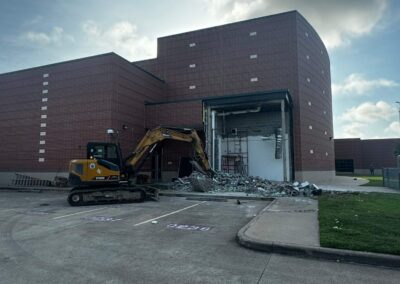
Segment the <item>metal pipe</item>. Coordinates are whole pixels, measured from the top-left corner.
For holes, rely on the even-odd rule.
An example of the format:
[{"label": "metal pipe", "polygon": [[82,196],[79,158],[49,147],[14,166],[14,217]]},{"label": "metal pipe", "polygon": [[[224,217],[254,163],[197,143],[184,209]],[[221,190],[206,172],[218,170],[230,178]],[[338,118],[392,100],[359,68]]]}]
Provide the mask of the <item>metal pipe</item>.
[{"label": "metal pipe", "polygon": [[260,106],[254,109],[250,109],[234,111],[218,113],[217,116],[224,116],[240,114],[252,113],[256,113],[261,111],[261,107]]}]

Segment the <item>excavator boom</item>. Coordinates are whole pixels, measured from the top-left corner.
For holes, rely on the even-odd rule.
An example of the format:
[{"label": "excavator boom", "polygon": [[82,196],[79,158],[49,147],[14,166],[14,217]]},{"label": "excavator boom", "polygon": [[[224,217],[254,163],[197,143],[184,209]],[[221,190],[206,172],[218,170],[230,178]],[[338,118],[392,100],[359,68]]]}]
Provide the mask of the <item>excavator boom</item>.
[{"label": "excavator boom", "polygon": [[195,152],[195,159],[200,165],[207,174],[212,174],[213,172],[203,149],[202,143],[200,138],[198,135],[196,130],[192,129],[185,129],[161,127],[158,127],[148,131],[144,137],[141,140],[134,151],[126,158],[126,165],[131,167],[135,173],[139,172],[142,165],[148,155],[151,154],[157,145],[159,143],[165,140],[169,140],[180,141],[184,142],[191,143]]}]

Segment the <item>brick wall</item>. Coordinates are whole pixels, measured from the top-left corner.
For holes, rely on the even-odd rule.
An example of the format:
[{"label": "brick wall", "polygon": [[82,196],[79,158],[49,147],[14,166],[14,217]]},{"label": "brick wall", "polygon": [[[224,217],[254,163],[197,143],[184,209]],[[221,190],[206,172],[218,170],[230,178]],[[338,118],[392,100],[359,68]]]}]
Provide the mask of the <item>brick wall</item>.
[{"label": "brick wall", "polygon": [[[148,106],[147,109],[152,109],[156,115],[150,117],[149,125],[164,123],[165,118],[170,123],[182,125],[201,125],[200,109],[189,115],[180,115],[186,103],[179,104],[179,100],[198,99],[209,97],[283,89],[288,89],[293,99],[294,133],[294,162],[296,171],[334,171],[334,150],[333,139],[332,104],[330,81],[330,63],[326,48],[316,32],[306,20],[297,11],[280,14],[166,37],[158,38],[158,58],[135,63],[167,81],[168,102],[177,102],[173,105],[167,104],[156,106]],[[164,112],[164,117],[160,113],[160,107]],[[170,110],[171,106],[177,111]]]},{"label": "brick wall", "polygon": [[326,48],[320,39],[318,35],[307,21],[299,14],[297,14],[297,39],[298,85],[298,93],[294,100],[295,164],[296,170],[300,168],[305,171],[320,170],[332,171],[334,168],[334,154],[332,100],[331,94],[330,63]]},{"label": "brick wall", "polygon": [[196,98],[236,94],[278,89],[294,88],[296,84],[296,74],[292,71],[296,65],[295,57],[296,51],[295,17],[290,14],[284,14],[216,27],[202,30],[164,37],[158,39],[158,76],[162,77],[167,83],[169,91],[169,100]]},{"label": "brick wall", "polygon": [[[0,75],[0,133],[5,145],[0,152],[0,171],[66,171],[70,160],[76,158],[84,158],[86,154],[86,144],[90,141],[112,141],[106,133],[107,128],[113,128],[120,133],[119,140],[125,153],[131,150],[142,137],[145,132],[145,102],[160,101],[165,95],[165,89],[164,82],[141,70],[129,62],[113,53],[102,55],[4,74]],[[122,131],[122,125],[126,125],[127,129]]]},{"label": "brick wall", "polygon": [[[86,142],[91,141],[107,141],[106,129],[112,127],[120,132],[119,139],[126,154],[144,134],[144,129],[160,125],[202,128],[202,98],[285,89],[289,89],[294,105],[294,162],[296,171],[313,171],[334,170],[333,142],[328,138],[333,137],[329,58],[326,49],[315,31],[297,11],[280,14],[176,35],[158,38],[158,58],[131,63],[112,53],[0,75],[0,98],[2,102],[0,109],[0,131],[5,145],[0,154],[0,170],[5,171],[21,170],[48,171],[66,170],[69,159],[85,156]],[[121,129],[123,125],[127,126],[126,130]],[[38,144],[44,140],[46,144]]]},{"label": "brick wall", "polygon": [[0,106],[0,131],[4,146],[0,152],[0,171],[65,171],[68,167],[68,163],[70,159],[86,156],[86,143],[90,140],[105,140],[105,133],[102,128],[111,124],[111,95],[113,87],[111,69],[111,54],[104,55],[10,73],[0,75],[0,98],[2,102]]},{"label": "brick wall", "polygon": [[[165,83],[161,80],[151,75],[146,73],[119,56],[113,57],[113,82],[114,90],[112,100],[112,109],[111,113],[112,119],[112,127],[120,132],[119,139],[124,155],[133,150],[136,145],[141,139],[145,133],[145,121],[146,117],[145,102],[153,102],[165,99]],[[123,131],[123,124],[128,128]]]},{"label": "brick wall", "polygon": [[385,167],[397,167],[396,157],[393,155],[397,145],[400,144],[400,139],[374,139],[362,140],[358,138],[354,139],[334,139],[335,149],[335,158],[341,160],[346,159],[350,159],[354,160],[354,169],[369,169],[371,164],[373,164],[374,168],[379,169]]},{"label": "brick wall", "polygon": [[181,127],[187,127],[199,129],[202,129],[202,101],[190,101],[188,102],[176,102],[156,104],[151,104],[146,106],[146,127],[150,129],[159,125]]}]

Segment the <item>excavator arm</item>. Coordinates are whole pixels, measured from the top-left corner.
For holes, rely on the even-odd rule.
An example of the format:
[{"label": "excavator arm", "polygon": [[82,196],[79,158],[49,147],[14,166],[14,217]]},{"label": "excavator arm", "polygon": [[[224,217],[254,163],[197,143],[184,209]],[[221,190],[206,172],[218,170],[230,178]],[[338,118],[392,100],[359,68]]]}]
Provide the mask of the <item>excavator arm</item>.
[{"label": "excavator arm", "polygon": [[212,170],[208,160],[202,146],[202,143],[195,129],[185,129],[161,127],[158,127],[148,131],[144,137],[141,140],[134,151],[125,159],[125,163],[127,167],[129,167],[136,173],[138,172],[146,159],[153,151],[157,145],[159,143],[165,140],[170,140],[186,142],[191,144],[195,152],[195,159],[200,165],[206,173],[212,176],[214,172]]}]

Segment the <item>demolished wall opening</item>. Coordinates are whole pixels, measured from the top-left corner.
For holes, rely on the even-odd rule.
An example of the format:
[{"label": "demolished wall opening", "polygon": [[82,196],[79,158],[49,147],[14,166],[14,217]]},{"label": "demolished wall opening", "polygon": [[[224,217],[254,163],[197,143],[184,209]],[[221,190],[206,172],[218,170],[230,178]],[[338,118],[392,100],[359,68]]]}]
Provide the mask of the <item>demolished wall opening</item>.
[{"label": "demolished wall opening", "polygon": [[215,170],[233,174],[257,176],[270,180],[283,181],[289,181],[293,179],[292,152],[291,101],[288,92],[270,94],[266,93],[219,98],[203,101],[204,118],[206,135],[206,148],[212,165]]}]

